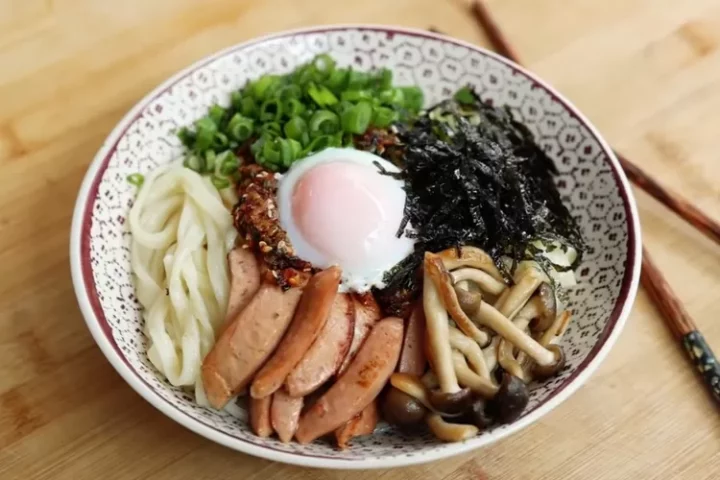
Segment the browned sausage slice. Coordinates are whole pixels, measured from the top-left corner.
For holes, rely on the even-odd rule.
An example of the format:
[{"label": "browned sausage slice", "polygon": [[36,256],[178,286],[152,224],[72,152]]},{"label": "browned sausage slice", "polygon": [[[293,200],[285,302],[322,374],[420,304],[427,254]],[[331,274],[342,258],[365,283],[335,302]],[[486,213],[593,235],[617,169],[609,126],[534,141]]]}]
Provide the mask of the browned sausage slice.
[{"label": "browned sausage slice", "polygon": [[417,302],[413,309],[408,322],[398,367],[399,372],[411,374],[417,376],[422,376],[425,372],[427,360],[425,356],[424,342],[426,323],[422,302]]},{"label": "browned sausage slice", "polygon": [[373,401],[357,415],[344,425],[339,428],[335,431],[336,440],[339,448],[344,449],[348,448],[352,438],[365,435],[369,435],[373,433],[378,422],[379,415],[376,401]]},{"label": "browned sausage slice", "polygon": [[389,317],[377,323],[373,328],[349,367],[329,390],[301,417],[295,439],[304,444],[311,442],[319,437],[335,430],[358,414],[374,400],[382,389],[395,368],[399,357],[403,339],[403,320],[395,317]]},{"label": "browned sausage slice", "polygon": [[349,350],[339,370],[341,375],[347,369],[350,363],[362,345],[369,332],[375,323],[382,318],[380,308],[372,294],[365,294],[361,295],[353,295],[355,307],[355,319],[353,339]]},{"label": "browned sausage slice", "polygon": [[271,423],[281,441],[287,443],[291,440],[297,430],[299,418],[303,407],[303,397],[292,397],[287,394],[284,389],[279,389],[272,396],[264,397],[268,399],[272,398],[272,404],[270,412]]},{"label": "browned sausage slice", "polygon": [[339,285],[341,270],[336,267],[331,267],[313,276],[306,286],[291,325],[276,352],[259,372],[251,385],[250,393],[253,398],[260,398],[270,395],[280,388],[290,372],[299,362],[315,340],[327,321]]},{"label": "browned sausage slice", "polygon": [[350,294],[338,293],[335,298],[327,322],[315,341],[298,364],[288,376],[285,384],[289,394],[293,396],[304,396],[312,392],[337,372],[349,349],[353,338],[353,329],[355,320],[354,303]]},{"label": "browned sausage slice", "polygon": [[271,422],[271,396],[263,399],[250,399],[249,406],[249,414],[251,427],[257,436],[265,438],[273,434],[273,428]]},{"label": "browned sausage slice", "polygon": [[258,290],[260,286],[260,271],[258,262],[254,254],[251,250],[240,247],[236,247],[228,253],[228,263],[231,275],[231,280],[230,289],[226,314],[226,323],[231,322],[242,310],[247,305]]},{"label": "browned sausage slice", "polygon": [[302,289],[294,288],[284,292],[277,285],[267,283],[262,285],[250,302],[220,336],[210,352],[203,361],[201,375],[207,397],[212,407],[221,409],[229,399],[246,387],[254,375],[275,349],[292,319],[302,293]]}]

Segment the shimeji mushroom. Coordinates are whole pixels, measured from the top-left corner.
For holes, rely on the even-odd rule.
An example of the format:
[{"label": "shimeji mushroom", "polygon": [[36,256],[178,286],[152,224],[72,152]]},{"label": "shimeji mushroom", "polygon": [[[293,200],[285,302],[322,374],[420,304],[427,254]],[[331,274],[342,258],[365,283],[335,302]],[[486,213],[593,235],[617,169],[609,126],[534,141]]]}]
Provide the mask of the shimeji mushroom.
[{"label": "shimeji mushroom", "polygon": [[479,248],[470,246],[464,246],[459,248],[449,248],[437,254],[441,259],[446,269],[450,271],[464,267],[473,267],[481,270],[487,273],[499,282],[504,283],[504,279],[491,257],[486,252]]},{"label": "shimeji mushroom", "polygon": [[507,286],[504,282],[499,281],[484,271],[474,268],[463,268],[450,272],[454,283],[463,288],[462,282],[471,282],[475,284],[483,291],[489,294],[499,296],[506,290]]},{"label": "shimeji mushroom", "polygon": [[529,393],[525,384],[516,377],[506,372],[503,376],[499,391],[492,401],[492,408],[498,420],[503,423],[508,423],[518,418],[527,405],[529,398]]},{"label": "shimeji mushroom", "polygon": [[537,291],[539,313],[531,324],[531,330],[538,332],[546,332],[556,320],[558,316],[557,313],[557,303],[554,289],[547,283],[542,283],[539,287]]},{"label": "shimeji mushroom", "polygon": [[439,414],[432,414],[427,416],[427,424],[433,434],[440,440],[447,442],[459,442],[476,436],[479,432],[479,430],[476,426],[472,425],[450,423],[446,422]]},{"label": "shimeji mushroom", "polygon": [[421,402],[397,388],[391,387],[385,395],[381,404],[384,419],[390,423],[396,425],[403,427],[410,427],[416,425],[421,424],[425,418],[428,410]]},{"label": "shimeji mushroom", "polygon": [[[517,377],[526,383],[531,380],[526,374],[520,362],[515,357],[513,352],[514,348],[513,344],[503,338],[499,343],[497,350],[497,355],[498,363],[502,366],[504,370]],[[538,302],[534,296],[520,311],[512,321],[517,328],[524,331],[533,319],[539,315]]]},{"label": "shimeji mushroom", "polygon": [[[434,254],[426,251],[424,265],[424,270],[425,278],[430,278],[440,298],[442,306],[450,315],[460,329],[469,337],[476,341],[479,345],[484,346],[489,342],[489,337],[487,333],[480,330],[468,317],[459,305],[450,274],[446,269],[439,255]],[[426,311],[427,316],[427,306]]]},{"label": "shimeji mushroom", "polygon": [[462,332],[452,326],[449,330],[449,335],[451,347],[457,350],[466,357],[468,362],[474,371],[483,378],[491,382],[490,372],[487,366],[482,350],[477,343],[473,342],[469,337],[465,336]]},{"label": "shimeji mushroom", "polygon": [[495,335],[488,346],[482,349],[485,360],[489,371],[493,371],[497,365],[497,351],[499,343],[502,338],[497,335]]},{"label": "shimeji mushroom", "polygon": [[542,283],[546,282],[547,278],[544,273],[533,267],[528,266],[517,272],[515,278],[516,281],[514,286],[510,287],[509,292],[505,297],[503,301],[496,303],[497,310],[510,320],[512,320],[540,286]]},{"label": "shimeji mushroom", "polygon": [[546,348],[520,329],[509,319],[489,304],[483,301],[481,295],[463,290],[456,290],[459,302],[464,311],[477,323],[486,326],[511,343],[518,349],[527,353],[537,364],[536,373],[543,375],[550,371],[557,372],[562,366],[564,358],[561,348],[555,345]]},{"label": "shimeji mushroom", "polygon": [[460,384],[468,388],[474,393],[488,399],[492,398],[498,393],[498,386],[491,382],[491,381],[480,376],[469,367],[463,354],[458,351],[453,351],[453,365]]},{"label": "shimeji mushroom", "polygon": [[432,386],[425,386],[421,380],[414,376],[406,373],[393,373],[390,378],[390,382],[391,386],[412,397],[424,405],[427,409],[433,409],[428,394],[428,389],[432,388],[436,388],[437,384],[433,384]]}]

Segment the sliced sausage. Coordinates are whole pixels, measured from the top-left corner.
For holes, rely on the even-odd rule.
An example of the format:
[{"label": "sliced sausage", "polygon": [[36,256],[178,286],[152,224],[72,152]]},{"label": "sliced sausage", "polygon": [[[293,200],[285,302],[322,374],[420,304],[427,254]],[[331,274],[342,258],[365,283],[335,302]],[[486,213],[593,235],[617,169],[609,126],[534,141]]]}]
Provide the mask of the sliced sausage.
[{"label": "sliced sausage", "polygon": [[290,396],[305,396],[327,381],[332,375],[336,373],[348,352],[353,338],[355,318],[354,302],[349,294],[338,293],[335,298],[327,322],[315,341],[298,364],[287,377],[285,385]]},{"label": "sliced sausage", "polygon": [[303,407],[303,397],[292,397],[283,389],[278,389],[272,396],[264,397],[268,399],[272,398],[272,405],[270,411],[270,417],[272,425],[278,436],[282,442],[287,443],[291,440],[297,430],[299,418]]},{"label": "sliced sausage", "polygon": [[426,322],[422,302],[417,302],[413,309],[407,324],[403,346],[398,366],[398,371],[402,373],[406,373],[421,377],[425,372],[427,361],[425,354],[424,341]]},{"label": "sliced sausage", "polygon": [[393,372],[398,361],[403,339],[403,320],[395,317],[389,317],[375,324],[353,361],[332,387],[301,417],[295,438],[301,443],[305,444],[335,430],[358,414],[376,398]]},{"label": "sliced sausage", "polygon": [[270,395],[280,388],[291,371],[299,362],[315,340],[327,321],[339,285],[341,270],[336,267],[331,267],[313,276],[306,286],[292,322],[288,330],[276,352],[255,377],[250,389],[251,397],[260,398]]},{"label": "sliced sausage", "polygon": [[353,295],[355,310],[355,319],[353,339],[349,350],[339,370],[340,375],[347,369],[350,363],[362,345],[369,332],[375,323],[382,318],[380,308],[371,293],[360,295]]},{"label": "sliced sausage", "polygon": [[251,250],[240,247],[236,247],[228,253],[228,263],[231,275],[231,280],[230,289],[226,314],[226,323],[231,322],[242,310],[247,305],[258,290],[261,282],[259,264],[254,254]]},{"label": "sliced sausage", "polygon": [[344,425],[339,428],[335,431],[336,440],[339,448],[344,449],[348,448],[351,439],[358,436],[369,435],[373,433],[378,422],[379,415],[376,401],[373,401],[357,415]]},{"label": "sliced sausage", "polygon": [[271,397],[267,397],[262,399],[250,399],[249,404],[249,414],[251,427],[255,434],[264,438],[269,437],[273,432],[273,427],[271,423]]},{"label": "sliced sausage", "polygon": [[224,331],[203,361],[201,373],[203,383],[208,400],[214,408],[220,409],[235,395],[248,385],[252,377],[270,356],[280,342],[292,318],[302,294],[302,288],[293,288],[284,292],[276,284],[264,283],[246,307]]}]

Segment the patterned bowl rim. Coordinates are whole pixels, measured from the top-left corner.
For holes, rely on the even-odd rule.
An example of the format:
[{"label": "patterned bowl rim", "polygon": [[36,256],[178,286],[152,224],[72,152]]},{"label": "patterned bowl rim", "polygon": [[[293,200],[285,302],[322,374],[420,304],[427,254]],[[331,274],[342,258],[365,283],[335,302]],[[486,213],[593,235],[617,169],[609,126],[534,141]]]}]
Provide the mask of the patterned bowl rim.
[{"label": "patterned bowl rim", "polygon": [[[641,234],[636,203],[627,179],[613,151],[594,126],[573,104],[548,84],[529,71],[497,54],[461,40],[418,29],[378,24],[340,24],[309,27],[285,31],[260,37],[228,47],[201,59],[166,80],[133,106],[113,129],[92,161],[81,185],[74,210],[70,239],[70,258],[73,284],[81,311],[93,337],[107,359],[126,382],[147,401],[167,416],[194,432],[222,445],[247,454],[280,462],[310,467],[349,469],[391,468],[418,464],[458,455],[492,443],[524,428],[542,417],[569,397],[587,380],[603,361],[620,334],[630,313],[638,288],[641,260]],[[344,30],[366,30],[427,38],[464,47],[494,59],[527,77],[544,89],[587,129],[599,144],[608,158],[626,210],[628,237],[626,267],[619,295],[608,322],[586,359],[578,366],[575,372],[552,392],[544,402],[519,420],[505,428],[483,437],[483,441],[452,444],[452,448],[437,449],[420,456],[405,457],[388,455],[358,460],[339,459],[320,455],[282,452],[265,445],[253,444],[220,431],[180,410],[160,396],[133,368],[117,346],[99,301],[90,260],[90,229],[100,181],[119,140],[133,122],[152,101],[195,70],[234,51],[285,37]]]}]

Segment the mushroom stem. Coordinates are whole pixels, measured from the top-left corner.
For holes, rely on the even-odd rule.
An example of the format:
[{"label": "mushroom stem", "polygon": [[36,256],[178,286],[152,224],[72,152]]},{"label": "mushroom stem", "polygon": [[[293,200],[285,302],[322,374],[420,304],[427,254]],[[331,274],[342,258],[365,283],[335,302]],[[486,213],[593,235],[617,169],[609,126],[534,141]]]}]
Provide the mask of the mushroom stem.
[{"label": "mushroom stem", "polygon": [[486,332],[481,331],[468,317],[458,302],[457,295],[453,286],[452,279],[445,267],[440,256],[427,252],[425,256],[424,266],[426,279],[429,276],[438,292],[443,305],[457,325],[466,335],[474,340],[483,347],[489,342],[489,337]]},{"label": "mushroom stem", "polygon": [[[514,348],[512,343],[505,339],[502,339],[499,344],[497,354],[499,364],[508,372],[517,377],[527,384],[531,379],[525,372],[520,361],[516,359],[513,352]],[[520,330],[525,331],[532,320],[538,316],[540,312],[538,305],[539,299],[533,298],[523,307],[512,322]]]},{"label": "mushroom stem", "polygon": [[460,390],[452,364],[452,359],[449,335],[448,315],[442,303],[440,295],[429,274],[427,266],[429,262],[426,252],[425,263],[425,270],[423,284],[423,305],[426,318],[426,338],[429,361],[438,378],[441,390],[446,393],[454,393]]},{"label": "mushroom stem", "polygon": [[428,389],[433,389],[438,388],[439,385],[437,377],[432,370],[428,370],[421,378],[422,384]]},{"label": "mushroom stem", "polygon": [[432,433],[440,440],[447,442],[459,442],[475,436],[479,433],[479,429],[473,425],[454,424],[446,422],[439,414],[432,414],[428,415],[426,422]]},{"label": "mushroom stem", "polygon": [[558,316],[550,327],[542,333],[538,341],[542,346],[547,347],[553,339],[561,335],[567,327],[571,317],[571,313],[566,310]]},{"label": "mushroom stem", "polygon": [[489,370],[486,363],[481,349],[478,344],[473,341],[457,329],[451,327],[449,331],[450,335],[450,341],[451,347],[457,350],[466,357],[468,362],[476,374],[492,383]]},{"label": "mushroom stem", "polygon": [[520,329],[510,320],[492,306],[482,301],[481,296],[465,291],[457,291],[459,302],[465,312],[478,323],[486,326],[493,330],[520,350],[526,352],[538,365],[548,367],[556,364],[558,360],[555,354],[544,347]]},{"label": "mushroom stem", "polygon": [[463,268],[453,271],[451,274],[454,284],[458,284],[465,281],[470,281],[476,284],[480,289],[489,294],[496,295],[501,295],[507,288],[506,284],[497,280],[487,273],[479,269],[471,268]]},{"label": "mushroom stem", "polygon": [[489,371],[493,371],[497,365],[497,350],[501,337],[497,335],[492,338],[490,345],[483,349],[483,353]]},{"label": "mushroom stem", "polygon": [[521,277],[516,285],[510,288],[510,292],[503,303],[499,306],[498,311],[506,317],[511,320],[515,317],[537,289],[543,283],[543,279],[531,269],[528,269],[526,274]]},{"label": "mushroom stem", "polygon": [[425,385],[415,376],[405,373],[393,373],[390,378],[390,383],[393,387],[417,400],[430,410],[435,411],[429,400],[428,393]]},{"label": "mushroom stem", "polygon": [[460,251],[458,256],[458,249],[454,247],[446,249],[438,254],[441,258],[446,269],[453,270],[465,267],[473,267],[485,271],[495,279],[500,282],[504,282],[504,278],[498,269],[493,260],[485,251],[479,248],[470,246],[464,246],[459,249]]},{"label": "mushroom stem", "polygon": [[461,385],[468,388],[474,393],[488,399],[493,398],[497,392],[499,387],[488,380],[478,375],[470,369],[463,354],[458,351],[453,351],[453,363],[456,374]]}]

